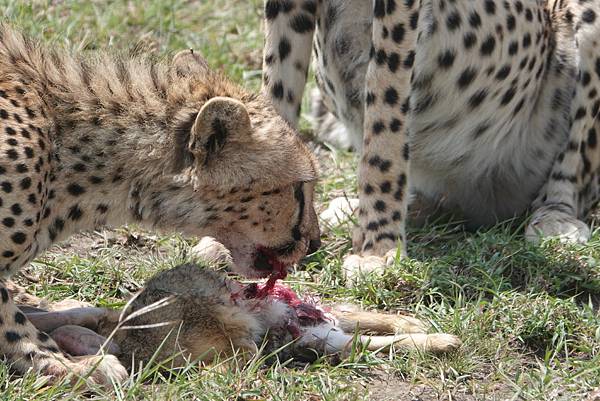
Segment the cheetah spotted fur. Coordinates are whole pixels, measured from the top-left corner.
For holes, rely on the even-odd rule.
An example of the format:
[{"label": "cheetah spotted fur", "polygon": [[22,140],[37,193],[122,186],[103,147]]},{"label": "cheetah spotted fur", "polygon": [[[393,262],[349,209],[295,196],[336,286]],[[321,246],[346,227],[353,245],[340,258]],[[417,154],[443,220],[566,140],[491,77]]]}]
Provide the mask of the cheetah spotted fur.
[{"label": "cheetah spotted fur", "polygon": [[446,0],[269,0],[265,1],[266,31],[263,89],[290,124],[296,124],[312,48],[322,103],[331,114],[321,113],[321,121],[329,124],[335,120],[343,124],[346,137],[339,140],[360,150],[358,225],[353,236],[354,253],[344,261],[348,274],[382,268],[394,259],[398,245],[406,252],[405,226],[410,198],[417,196],[421,201],[411,209],[452,211],[473,228],[532,212],[525,236],[531,240],[557,236],[568,241],[586,242],[591,232],[585,221],[598,199],[600,155],[598,144],[600,97],[600,3],[589,0],[492,0],[470,1]]}]

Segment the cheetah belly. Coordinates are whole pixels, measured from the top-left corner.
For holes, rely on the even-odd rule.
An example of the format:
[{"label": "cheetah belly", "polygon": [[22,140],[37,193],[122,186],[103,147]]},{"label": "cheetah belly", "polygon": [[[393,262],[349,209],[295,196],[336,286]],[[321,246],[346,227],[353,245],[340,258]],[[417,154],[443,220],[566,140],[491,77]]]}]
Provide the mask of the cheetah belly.
[{"label": "cheetah belly", "polygon": [[[483,59],[478,46],[468,50],[464,49],[462,36],[438,31],[445,23],[436,16],[430,1],[424,1],[421,13],[421,36],[416,50],[411,91],[412,115],[408,121],[411,145],[411,166],[410,179],[413,189],[435,199],[443,200],[444,207],[460,212],[475,226],[485,225],[523,213],[546,182],[553,161],[566,144],[571,96],[575,82],[569,74],[574,59],[569,42],[550,43],[550,34],[512,56],[508,49],[512,40],[522,41],[525,30],[523,25],[513,32],[496,37],[495,51]],[[316,36],[315,62],[318,80],[327,106],[342,122],[352,136],[356,148],[361,149],[363,110],[354,107],[348,94],[364,80],[369,49],[371,9],[358,0],[328,0],[320,18]],[[456,49],[453,65],[445,69],[440,67],[440,57],[446,49]],[[535,37],[548,27],[545,19],[541,25],[527,26]],[[338,51],[345,38],[349,40],[349,49]],[[482,29],[477,32],[479,42],[489,33]],[[468,66],[473,68],[473,74],[464,73]],[[469,9],[473,6],[469,3],[457,3]],[[504,21],[508,15],[497,16]]]},{"label": "cheetah belly", "polygon": [[[538,25],[518,24],[514,31],[491,35],[483,29],[477,32],[478,46],[467,50],[453,33],[439,31],[444,25],[433,9],[424,8],[421,35],[416,52],[411,83],[409,133],[411,141],[411,181],[415,190],[440,200],[447,208],[459,211],[472,226],[486,225],[521,214],[527,209],[547,180],[554,160],[567,143],[571,102],[575,82],[573,76],[575,61],[568,40],[552,41],[553,35],[543,31],[553,29],[546,19]],[[509,49],[514,42],[522,43],[521,37],[526,31],[536,39],[527,46],[519,46],[515,53]],[[485,53],[481,43],[485,39],[491,42]]]},{"label": "cheetah belly", "polygon": [[[526,211],[546,181],[556,156],[566,145],[569,126],[568,119],[569,109],[566,98],[558,110],[552,110],[553,94],[557,89],[557,84],[540,90],[538,100],[524,105],[520,113],[515,116],[512,108],[503,109],[498,107],[497,102],[481,105],[481,110],[476,113],[454,110],[449,105],[462,102],[454,93],[448,93],[444,102],[448,107],[435,108],[435,112],[415,115],[410,124],[411,140],[411,185],[413,190],[442,202],[443,208],[458,213],[472,227],[487,225],[519,215]],[[569,93],[567,80],[557,83],[564,86],[563,93]],[[442,92],[438,92],[440,100],[444,98]]]}]

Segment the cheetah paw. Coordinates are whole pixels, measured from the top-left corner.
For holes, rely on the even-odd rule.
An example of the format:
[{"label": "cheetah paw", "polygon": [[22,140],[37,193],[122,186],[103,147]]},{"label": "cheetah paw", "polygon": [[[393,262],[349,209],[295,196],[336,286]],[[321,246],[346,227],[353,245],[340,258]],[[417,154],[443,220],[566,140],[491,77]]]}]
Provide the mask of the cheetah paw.
[{"label": "cheetah paw", "polygon": [[85,378],[87,384],[97,385],[109,389],[113,388],[113,385],[123,383],[128,377],[128,373],[126,369],[114,355],[97,355],[95,356],[84,356],[72,358],[75,363],[75,367],[73,369],[73,373],[77,376]]},{"label": "cheetah paw", "polygon": [[372,255],[361,256],[356,254],[348,255],[344,260],[342,268],[346,281],[346,285],[350,287],[356,284],[360,279],[373,274],[382,275],[386,267],[393,265],[397,258],[397,249],[391,249],[383,257]]},{"label": "cheetah paw", "polygon": [[211,237],[203,237],[199,243],[191,249],[191,255],[206,262],[212,266],[227,267],[232,265],[233,261],[229,250],[222,244]]},{"label": "cheetah paw", "polygon": [[325,230],[334,228],[350,221],[358,207],[359,203],[359,199],[339,197],[331,201],[327,209],[320,214],[320,220]]},{"label": "cheetah paw", "polygon": [[88,390],[95,386],[100,386],[108,390],[112,389],[114,384],[123,383],[128,377],[128,372],[115,356],[111,355],[97,355],[91,356],[72,357],[67,360],[62,357],[58,357],[48,362],[42,370],[42,374],[49,376],[52,382],[60,378],[66,377],[73,384],[79,383],[83,380],[84,390]]},{"label": "cheetah paw", "polygon": [[569,214],[546,207],[542,207],[535,212],[525,232],[525,236],[528,241],[535,243],[540,243],[543,238],[559,238],[561,242],[568,243],[585,243],[591,238],[591,233],[588,225]]}]

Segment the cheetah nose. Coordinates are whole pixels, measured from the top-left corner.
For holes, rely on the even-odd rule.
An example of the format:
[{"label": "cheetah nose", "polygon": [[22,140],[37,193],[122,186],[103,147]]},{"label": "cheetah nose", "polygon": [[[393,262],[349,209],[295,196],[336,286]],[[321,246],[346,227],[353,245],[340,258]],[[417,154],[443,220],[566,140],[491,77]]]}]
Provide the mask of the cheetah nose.
[{"label": "cheetah nose", "polygon": [[308,254],[310,254],[314,253],[319,250],[319,249],[321,246],[321,241],[318,237],[317,239],[310,240],[308,250]]}]

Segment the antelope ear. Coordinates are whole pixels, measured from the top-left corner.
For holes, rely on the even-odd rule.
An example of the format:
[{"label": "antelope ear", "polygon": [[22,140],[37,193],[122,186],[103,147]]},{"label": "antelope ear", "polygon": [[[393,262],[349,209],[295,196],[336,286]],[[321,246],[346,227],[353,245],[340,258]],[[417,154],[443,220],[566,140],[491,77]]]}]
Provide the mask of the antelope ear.
[{"label": "antelope ear", "polygon": [[197,75],[206,73],[209,69],[207,61],[198,53],[192,49],[188,49],[177,53],[174,57],[172,63],[172,72],[180,77]]},{"label": "antelope ear", "polygon": [[216,97],[211,99],[201,108],[191,129],[191,134],[188,148],[198,163],[207,166],[213,158],[217,157],[227,145],[233,142],[243,142],[249,139],[252,131],[252,126],[248,112],[244,104],[237,100],[225,97]]}]

